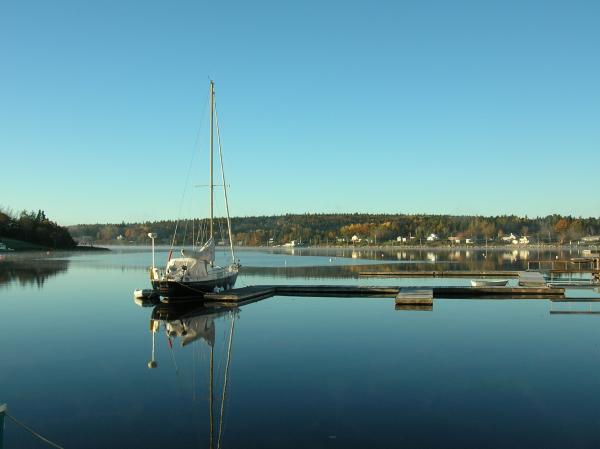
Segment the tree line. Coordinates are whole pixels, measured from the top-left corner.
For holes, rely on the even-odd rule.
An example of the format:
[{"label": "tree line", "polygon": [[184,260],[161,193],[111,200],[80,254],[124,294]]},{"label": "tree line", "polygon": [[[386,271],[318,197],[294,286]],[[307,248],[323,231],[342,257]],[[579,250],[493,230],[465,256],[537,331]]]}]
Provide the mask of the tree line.
[{"label": "tree line", "polygon": [[[275,216],[232,217],[233,240],[236,245],[258,246],[265,245],[279,245],[294,241],[310,245],[347,244],[355,234],[365,243],[397,243],[397,237],[408,237],[412,243],[425,243],[429,234],[437,234],[442,242],[447,243],[447,237],[469,238],[475,242],[500,242],[502,236],[513,234],[519,236],[528,236],[532,243],[563,243],[577,240],[584,236],[600,234],[600,218],[587,218],[557,215],[532,218],[512,215],[492,216],[477,216],[386,214],[290,214]],[[194,240],[201,243],[206,237],[207,219],[178,221],[168,220],[141,223],[81,224],[68,228],[74,238],[84,243],[127,243],[142,244],[150,242],[146,234],[153,232],[158,233],[157,244],[169,244],[174,240],[175,244],[190,243]],[[227,241],[226,220],[219,218],[215,227],[218,241]],[[177,232],[173,239],[176,226]]]},{"label": "tree line", "polygon": [[19,215],[14,215],[11,211],[5,210],[0,210],[0,242],[3,237],[21,241],[44,247],[58,249],[70,249],[78,245],[70,234],[67,228],[60,226],[46,217],[45,212],[41,210],[36,211],[22,211]]}]

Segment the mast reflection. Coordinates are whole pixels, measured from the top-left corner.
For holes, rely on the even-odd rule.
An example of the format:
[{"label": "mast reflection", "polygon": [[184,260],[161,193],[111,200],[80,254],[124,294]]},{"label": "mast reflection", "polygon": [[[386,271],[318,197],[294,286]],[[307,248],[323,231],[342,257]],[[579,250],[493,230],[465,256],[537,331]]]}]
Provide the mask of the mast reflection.
[{"label": "mast reflection", "polygon": [[[154,306],[151,316],[149,329],[152,335],[152,344],[151,357],[147,364],[148,369],[154,369],[158,367],[156,359],[156,336],[162,331],[167,337],[170,350],[178,341],[182,348],[188,346],[195,342],[205,344],[210,348],[209,367],[209,394],[208,398],[209,412],[209,447],[220,449],[223,435],[223,420],[229,380],[235,323],[236,319],[239,314],[239,308],[227,306],[219,307],[210,307],[199,305],[168,305],[160,303]],[[221,392],[216,435],[215,434],[215,380],[215,358],[216,324],[220,318],[229,318],[229,330],[226,345],[226,355]],[[173,354],[172,355],[176,371],[178,370]]]}]

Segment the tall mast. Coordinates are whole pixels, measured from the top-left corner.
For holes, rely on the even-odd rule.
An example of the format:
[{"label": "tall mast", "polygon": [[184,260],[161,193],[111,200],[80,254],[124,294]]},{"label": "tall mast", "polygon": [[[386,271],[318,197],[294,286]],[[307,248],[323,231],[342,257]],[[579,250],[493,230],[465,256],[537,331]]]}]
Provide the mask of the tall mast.
[{"label": "tall mast", "polygon": [[213,222],[214,194],[213,169],[213,147],[214,135],[213,131],[214,113],[214,83],[211,79],[210,84],[210,239],[214,238],[213,237]]}]

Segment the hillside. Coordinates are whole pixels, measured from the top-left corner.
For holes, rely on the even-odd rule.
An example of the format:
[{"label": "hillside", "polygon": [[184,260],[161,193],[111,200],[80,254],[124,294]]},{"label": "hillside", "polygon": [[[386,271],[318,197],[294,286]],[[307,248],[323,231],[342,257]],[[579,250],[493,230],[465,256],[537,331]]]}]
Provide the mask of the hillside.
[{"label": "hillside", "polygon": [[[355,234],[364,243],[396,243],[399,237],[405,237],[408,241],[425,243],[429,235],[436,234],[441,242],[447,243],[449,237],[470,238],[473,242],[490,241],[499,241],[501,237],[507,235],[530,236],[532,241],[548,243],[561,243],[600,233],[600,219],[553,215],[535,218],[512,216],[491,216],[414,215],[397,214],[298,214],[292,215],[237,217],[231,218],[235,244],[256,246],[284,244],[293,240],[315,245],[348,243]],[[170,244],[177,226],[176,242],[191,242],[193,232],[199,242],[205,238],[206,219],[181,221],[169,220],[141,223],[101,224],[81,224],[68,228],[74,238],[84,243],[126,243],[141,244],[148,243],[147,233],[155,231],[158,235],[157,244]],[[221,217],[215,229],[219,240],[226,240],[226,222]]]}]

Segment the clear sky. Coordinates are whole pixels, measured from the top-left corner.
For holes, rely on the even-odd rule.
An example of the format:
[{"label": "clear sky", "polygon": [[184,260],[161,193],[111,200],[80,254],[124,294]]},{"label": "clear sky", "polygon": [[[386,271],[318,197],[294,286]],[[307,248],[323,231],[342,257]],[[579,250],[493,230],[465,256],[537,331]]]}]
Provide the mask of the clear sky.
[{"label": "clear sky", "polygon": [[[148,220],[177,217],[192,154],[191,185],[206,183],[206,106],[209,76],[215,79],[232,215],[320,212],[359,212],[546,215],[552,213],[600,216],[598,169],[600,165],[600,1],[480,1],[239,1],[53,1],[3,0],[0,4],[0,205],[16,210],[41,208],[61,224]],[[181,214],[206,215],[206,188],[189,188]]]}]

